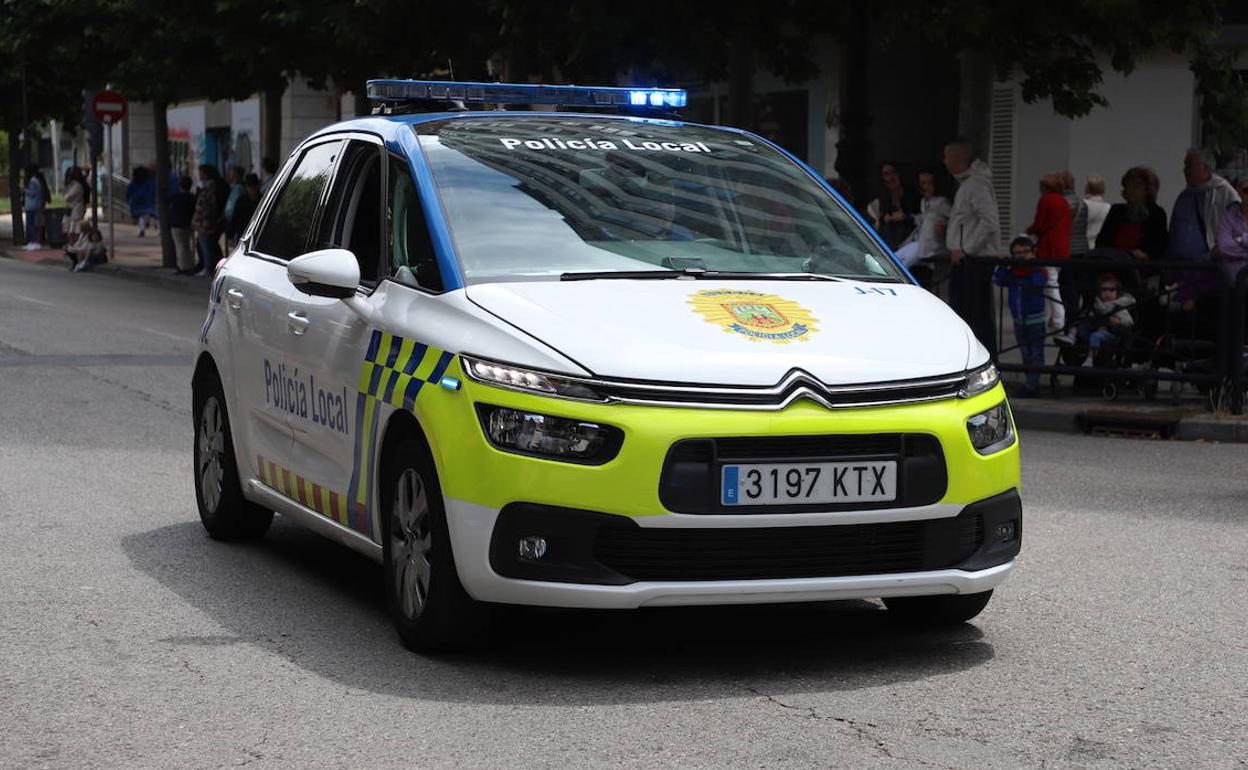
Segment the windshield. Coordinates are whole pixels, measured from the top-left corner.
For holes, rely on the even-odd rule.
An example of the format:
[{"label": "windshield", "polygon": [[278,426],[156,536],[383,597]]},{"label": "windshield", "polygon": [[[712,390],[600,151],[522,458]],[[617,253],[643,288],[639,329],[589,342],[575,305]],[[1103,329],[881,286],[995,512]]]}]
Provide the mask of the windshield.
[{"label": "windshield", "polygon": [[833,197],[789,159],[756,139],[729,131],[648,121],[511,115],[504,117],[454,119],[421,124],[415,127],[438,189],[465,278],[468,284],[512,280],[554,280],[571,273],[615,274],[647,271],[651,277],[700,271],[828,276],[891,281],[903,280],[901,272]]}]

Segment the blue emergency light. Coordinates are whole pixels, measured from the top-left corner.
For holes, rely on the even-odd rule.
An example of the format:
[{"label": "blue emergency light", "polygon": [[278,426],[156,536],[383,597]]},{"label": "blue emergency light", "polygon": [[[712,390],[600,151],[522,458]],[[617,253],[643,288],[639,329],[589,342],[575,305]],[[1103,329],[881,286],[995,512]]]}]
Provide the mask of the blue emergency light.
[{"label": "blue emergency light", "polygon": [[687,103],[687,91],[680,89],[561,86],[551,85],[405,80],[368,80],[367,85],[368,100],[382,102],[442,101],[456,101],[466,103],[508,105],[549,105],[595,107],[637,107],[675,109],[685,107]]}]

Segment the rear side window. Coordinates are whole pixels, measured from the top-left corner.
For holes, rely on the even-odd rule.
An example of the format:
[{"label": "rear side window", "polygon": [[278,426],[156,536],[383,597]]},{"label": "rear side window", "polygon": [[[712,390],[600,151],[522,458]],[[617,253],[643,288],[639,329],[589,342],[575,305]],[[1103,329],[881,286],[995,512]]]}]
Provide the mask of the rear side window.
[{"label": "rear side window", "polygon": [[267,217],[257,241],[256,249],[265,254],[288,260],[298,256],[304,252],[324,190],[331,176],[342,142],[336,141],[317,145],[305,151],[279,193]]}]

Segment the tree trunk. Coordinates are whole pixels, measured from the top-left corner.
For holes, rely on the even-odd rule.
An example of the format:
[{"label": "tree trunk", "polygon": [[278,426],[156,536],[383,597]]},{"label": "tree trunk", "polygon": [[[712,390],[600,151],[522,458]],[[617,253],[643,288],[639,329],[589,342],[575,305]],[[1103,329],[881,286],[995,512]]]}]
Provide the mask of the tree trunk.
[{"label": "tree trunk", "polygon": [[262,157],[270,158],[280,165],[282,159],[281,142],[282,99],[285,83],[280,85],[266,88],[263,93],[264,120],[263,125]]},{"label": "tree trunk", "polygon": [[9,137],[8,154],[9,180],[11,209],[13,222],[12,235],[14,245],[20,246],[26,242],[23,217],[24,201],[20,184],[21,168],[20,148],[18,144],[21,128],[15,124],[6,125],[5,130]]},{"label": "tree trunk", "polygon": [[960,71],[958,128],[960,136],[970,142],[975,156],[982,158],[987,156],[990,142],[991,110],[991,92],[994,75],[992,59],[985,53],[974,50],[965,50],[960,57]]},{"label": "tree trunk", "polygon": [[873,163],[873,148],[870,131],[872,121],[869,97],[870,77],[868,61],[870,53],[870,9],[864,0],[855,0],[849,7],[847,33],[842,44],[840,93],[840,120],[836,163],[835,167],[840,178],[847,182],[854,196],[856,206],[863,209],[870,198],[870,180]]},{"label": "tree trunk", "polygon": [[754,47],[751,37],[752,30],[743,22],[738,25],[734,39],[733,52],[728,81],[728,99],[727,124],[741,129],[752,130],[754,122],[754,111],[753,86],[755,63]]},{"label": "tree trunk", "polygon": [[162,256],[162,266],[168,268],[177,268],[176,255],[169,222],[169,180],[171,169],[170,144],[168,139],[167,102],[162,100],[152,100],[154,134],[156,157],[156,198]]}]

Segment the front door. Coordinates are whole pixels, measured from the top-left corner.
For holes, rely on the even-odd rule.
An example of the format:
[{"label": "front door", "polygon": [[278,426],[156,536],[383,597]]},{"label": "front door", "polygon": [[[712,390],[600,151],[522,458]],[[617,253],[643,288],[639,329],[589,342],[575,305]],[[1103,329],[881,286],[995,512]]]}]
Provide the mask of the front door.
[{"label": "front door", "polygon": [[[372,333],[367,323],[341,300],[308,295],[295,290],[288,302],[291,321],[301,327],[288,346],[288,364],[306,374],[308,390],[307,412],[291,416],[290,423],[293,435],[292,466],[304,485],[297,496],[307,507],[373,540],[374,523],[368,503],[368,479],[375,475],[373,454],[379,417],[375,402],[360,395],[359,378]],[[383,150],[380,143],[361,137],[348,140],[314,238],[313,248],[341,247],[351,250],[359,260],[361,277],[360,299],[374,302],[383,251]]]},{"label": "front door", "polygon": [[287,261],[307,251],[311,232],[341,150],[341,139],[312,145],[301,153],[289,175],[283,180],[239,263],[230,262],[227,281],[237,275],[246,279],[236,286],[226,285],[223,298],[229,313],[237,313],[241,319],[239,333],[230,335],[237,347],[239,400],[247,411],[248,439],[245,466],[251,468],[253,478],[292,499],[299,499],[300,479],[291,470],[292,428],[308,418],[308,370],[290,359],[290,349],[303,329],[290,315],[290,299],[297,293],[287,276]]}]

